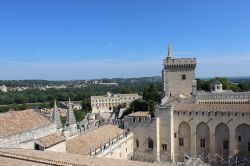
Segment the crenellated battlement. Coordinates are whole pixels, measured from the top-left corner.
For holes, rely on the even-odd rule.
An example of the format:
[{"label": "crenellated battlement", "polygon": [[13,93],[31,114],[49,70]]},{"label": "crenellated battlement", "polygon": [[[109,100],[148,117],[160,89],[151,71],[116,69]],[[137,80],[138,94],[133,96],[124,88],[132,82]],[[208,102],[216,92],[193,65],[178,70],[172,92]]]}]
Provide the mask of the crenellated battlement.
[{"label": "crenellated battlement", "polygon": [[164,59],[164,64],[165,68],[195,68],[197,63],[196,58],[172,58],[166,57],[168,58]]},{"label": "crenellated battlement", "polygon": [[131,128],[132,126],[132,128],[140,126],[143,127],[141,126],[148,127],[154,125],[155,125],[156,120],[155,118],[145,117],[130,117],[128,116],[124,118],[124,122],[125,126],[129,126]]}]

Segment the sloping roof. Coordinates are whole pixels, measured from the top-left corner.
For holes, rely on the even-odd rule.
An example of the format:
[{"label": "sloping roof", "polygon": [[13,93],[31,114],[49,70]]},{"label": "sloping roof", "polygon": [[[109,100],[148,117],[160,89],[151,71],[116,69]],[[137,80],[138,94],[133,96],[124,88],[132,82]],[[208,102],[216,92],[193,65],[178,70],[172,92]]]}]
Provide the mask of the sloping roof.
[{"label": "sloping roof", "polygon": [[12,111],[5,113],[0,113],[0,138],[8,136],[14,134],[30,130],[35,128],[39,128],[47,125],[52,124],[49,119],[46,118],[42,115],[34,110],[28,109],[30,110],[16,111]]},{"label": "sloping roof", "polygon": [[167,103],[172,103],[179,100],[180,99],[187,99],[188,97],[183,94],[180,93],[176,95],[168,98],[167,101]]},{"label": "sloping roof", "polygon": [[106,143],[110,140],[117,137],[117,136],[122,134],[124,130],[112,125],[108,125],[104,126],[80,135],[74,138],[67,141],[66,142],[66,152],[69,153],[73,153],[78,154],[87,155],[90,153],[90,149],[93,150],[97,149],[98,148],[105,143]]},{"label": "sloping roof", "polygon": [[139,112],[134,112],[126,116],[131,117],[149,117],[150,115],[151,114],[147,111],[148,112],[143,111],[145,112],[141,111],[137,111]]},{"label": "sloping roof", "polygon": [[59,143],[65,141],[65,137],[64,137],[57,133],[53,133],[53,134],[48,135],[37,140],[36,139],[36,143],[46,148],[50,147]]},{"label": "sloping roof", "polygon": [[32,150],[18,149],[0,149],[0,165],[8,166],[12,166],[16,165],[21,166],[51,165],[70,166],[99,166],[97,165],[104,166],[150,166],[154,165],[159,166],[164,164],[149,163],[141,162],[126,160],[118,159],[106,158],[98,157],[94,157],[83,155],[64,153],[57,152],[43,151]]},{"label": "sloping roof", "polygon": [[250,104],[175,104],[174,106],[174,110],[187,111],[223,111],[240,112],[250,112]]}]

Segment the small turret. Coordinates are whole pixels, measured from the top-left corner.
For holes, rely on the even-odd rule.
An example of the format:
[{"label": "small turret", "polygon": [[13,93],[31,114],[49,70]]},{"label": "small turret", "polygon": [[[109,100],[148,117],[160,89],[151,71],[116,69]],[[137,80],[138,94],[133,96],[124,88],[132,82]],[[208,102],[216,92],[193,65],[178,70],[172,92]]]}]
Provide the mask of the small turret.
[{"label": "small turret", "polygon": [[76,124],[76,122],[73,110],[72,104],[70,98],[69,99],[68,107],[66,121],[66,126],[73,125],[71,124]]},{"label": "small turret", "polygon": [[57,129],[63,128],[62,127],[62,125],[59,113],[57,107],[56,101],[55,99],[53,111],[52,113],[51,120],[55,125],[56,123]]},{"label": "small turret", "polygon": [[217,80],[215,80],[217,79],[213,80],[210,86],[211,92],[223,92],[222,84]]}]

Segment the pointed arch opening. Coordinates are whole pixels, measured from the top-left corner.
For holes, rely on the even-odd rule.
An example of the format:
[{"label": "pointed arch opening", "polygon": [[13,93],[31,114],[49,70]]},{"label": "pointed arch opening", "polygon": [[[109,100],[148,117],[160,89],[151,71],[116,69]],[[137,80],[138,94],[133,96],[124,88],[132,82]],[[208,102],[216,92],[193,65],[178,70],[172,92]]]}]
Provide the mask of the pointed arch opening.
[{"label": "pointed arch opening", "polygon": [[179,138],[178,142],[179,152],[181,154],[190,154],[191,152],[191,129],[188,123],[187,122],[184,122],[180,123],[180,124],[178,128],[178,140]]},{"label": "pointed arch opening", "polygon": [[198,124],[196,128],[196,151],[197,155],[200,155],[205,156],[209,153],[210,137],[210,132],[209,127],[206,123],[202,122]]},{"label": "pointed arch opening", "polygon": [[240,125],[236,127],[235,132],[235,140],[236,150],[237,154],[236,155],[240,157],[249,157],[250,155],[250,125],[244,124],[240,124]]},{"label": "pointed arch opening", "polygon": [[230,147],[229,148],[230,142],[229,144],[230,139],[229,134],[229,127],[224,123],[220,123],[220,124],[216,126],[215,131],[215,150],[218,155],[223,156],[223,158],[227,159],[229,157],[229,153]]}]

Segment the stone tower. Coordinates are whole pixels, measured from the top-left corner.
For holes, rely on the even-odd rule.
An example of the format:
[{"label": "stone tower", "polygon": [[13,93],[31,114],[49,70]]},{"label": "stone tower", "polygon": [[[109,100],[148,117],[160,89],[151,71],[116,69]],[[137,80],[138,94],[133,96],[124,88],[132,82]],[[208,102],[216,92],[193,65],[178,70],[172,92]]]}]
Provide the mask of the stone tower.
[{"label": "stone tower", "polygon": [[168,48],[168,55],[164,61],[164,67],[162,71],[163,87],[165,97],[172,97],[176,95],[182,94],[188,97],[191,97],[193,93],[192,92],[196,93],[196,88],[195,71],[196,65],[197,63],[195,58],[173,58],[172,55],[172,50],[170,46]]},{"label": "stone tower", "polygon": [[61,129],[62,127],[62,125],[59,113],[57,107],[56,101],[55,99],[54,106],[52,113],[51,120],[55,125],[56,123],[57,129]]},{"label": "stone tower", "polygon": [[71,125],[76,124],[76,122],[73,110],[72,104],[70,98],[69,99],[68,108],[66,118],[66,126],[70,126]]}]

